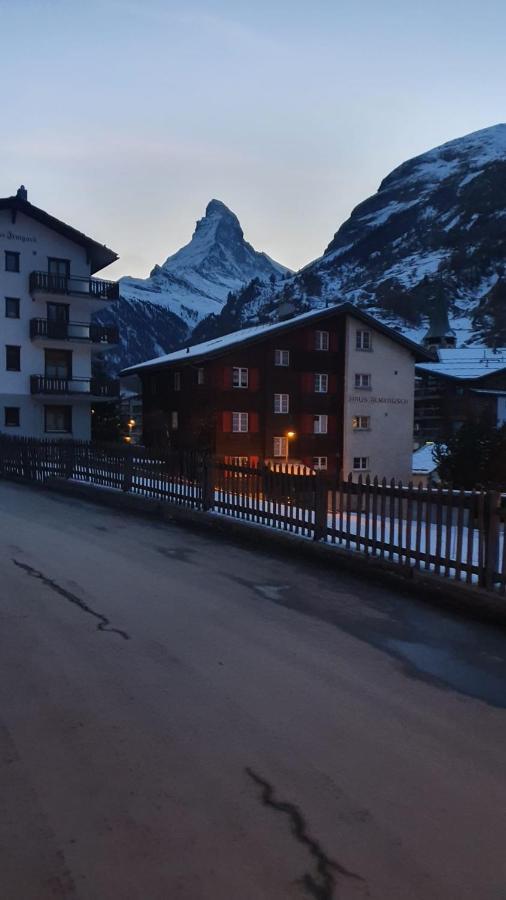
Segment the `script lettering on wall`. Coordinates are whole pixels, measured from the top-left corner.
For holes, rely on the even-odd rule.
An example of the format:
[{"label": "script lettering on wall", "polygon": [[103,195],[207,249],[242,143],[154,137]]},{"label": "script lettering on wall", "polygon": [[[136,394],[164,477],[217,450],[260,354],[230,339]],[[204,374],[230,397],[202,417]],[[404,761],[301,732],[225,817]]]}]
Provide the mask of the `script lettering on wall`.
[{"label": "script lettering on wall", "polygon": [[38,239],[34,236],[21,234],[17,234],[10,230],[4,232],[0,232],[0,239],[10,240],[22,243],[36,243]]}]

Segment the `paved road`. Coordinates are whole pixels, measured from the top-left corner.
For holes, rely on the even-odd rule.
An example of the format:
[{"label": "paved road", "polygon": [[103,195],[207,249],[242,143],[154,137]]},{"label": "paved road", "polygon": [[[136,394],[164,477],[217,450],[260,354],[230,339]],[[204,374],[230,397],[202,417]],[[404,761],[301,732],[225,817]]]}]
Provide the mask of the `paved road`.
[{"label": "paved road", "polygon": [[459,620],[352,577],[255,552],[185,530],[120,515],[83,502],[4,483],[0,485],[0,897],[4,900],[255,900],[310,897],[320,900],[506,900],[505,635]]}]

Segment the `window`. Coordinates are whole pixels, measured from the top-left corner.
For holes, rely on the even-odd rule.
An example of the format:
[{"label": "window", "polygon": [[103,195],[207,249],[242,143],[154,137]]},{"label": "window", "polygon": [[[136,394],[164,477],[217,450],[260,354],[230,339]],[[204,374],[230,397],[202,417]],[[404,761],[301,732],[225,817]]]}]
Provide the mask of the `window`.
[{"label": "window", "polygon": [[244,467],[249,465],[249,456],[231,456],[226,458],[225,462],[228,464],[233,466]]},{"label": "window", "polygon": [[19,273],[20,269],[20,256],[19,252],[9,251],[5,251],[5,271]]},{"label": "window", "polygon": [[232,412],[232,432],[248,432],[248,413],[242,412]]},{"label": "window", "polygon": [[313,418],[313,433],[318,434],[327,434],[328,428],[328,415],[315,415]]},{"label": "window", "polygon": [[249,370],[246,368],[233,367],[233,378],[232,383],[234,388],[248,388],[248,378]]},{"label": "window", "polygon": [[202,386],[205,382],[205,375],[204,368],[200,367],[197,370],[197,384]]},{"label": "window", "polygon": [[5,317],[17,319],[20,318],[20,302],[19,298],[7,297],[5,299]]},{"label": "window", "polygon": [[353,470],[367,470],[369,467],[369,461],[368,457],[363,457],[359,456],[353,458]]},{"label": "window", "polygon": [[4,423],[5,427],[18,427],[20,424],[20,407],[4,407]]},{"label": "window", "polygon": [[289,395],[284,393],[274,393],[274,413],[283,414],[287,414],[289,411]]},{"label": "window", "polygon": [[315,349],[322,351],[328,351],[329,347],[329,331],[315,331]]},{"label": "window", "polygon": [[371,374],[357,373],[355,375],[355,389],[371,389]]},{"label": "window", "polygon": [[45,377],[49,378],[68,379],[72,379],[72,351],[51,349],[52,350],[45,349]]},{"label": "window", "polygon": [[290,354],[288,350],[281,350],[275,349],[275,366],[282,366],[286,367],[289,366],[289,362]]},{"label": "window", "polygon": [[279,437],[274,437],[273,445],[273,456],[286,458],[288,449],[288,442],[286,437],[282,436],[277,436]]},{"label": "window", "polygon": [[175,431],[178,427],[178,412],[176,411],[172,411],[171,414],[171,428]]},{"label": "window", "polygon": [[69,321],[69,304],[53,302],[49,302],[46,304],[47,312],[47,318],[49,322],[68,323]]},{"label": "window", "polygon": [[353,430],[370,430],[370,416],[358,416],[353,416],[352,422],[352,426]]},{"label": "window", "polygon": [[316,470],[327,470],[327,456],[318,456],[313,458],[313,468]]},{"label": "window", "polygon": [[181,389],[181,373],[179,372],[174,372],[173,381],[174,392],[175,391],[180,391]]},{"label": "window", "polygon": [[20,363],[20,346],[6,345],[6,371],[20,371],[21,368]]},{"label": "window", "polygon": [[370,351],[372,348],[372,336],[370,331],[364,330],[356,330],[356,349],[359,350]]},{"label": "window", "polygon": [[314,375],[314,391],[318,393],[328,393],[328,374],[318,374],[318,373]]},{"label": "window", "polygon": [[72,429],[72,406],[45,406],[44,410],[45,414],[45,433],[71,433]]}]

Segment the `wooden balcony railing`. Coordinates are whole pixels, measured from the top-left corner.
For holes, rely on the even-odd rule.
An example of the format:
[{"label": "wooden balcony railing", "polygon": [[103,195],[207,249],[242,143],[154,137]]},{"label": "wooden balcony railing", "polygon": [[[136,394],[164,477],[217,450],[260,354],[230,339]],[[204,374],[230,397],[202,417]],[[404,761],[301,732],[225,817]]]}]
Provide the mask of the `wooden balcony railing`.
[{"label": "wooden balcony railing", "polygon": [[119,299],[119,282],[109,281],[82,276],[54,274],[42,271],[35,271],[30,274],[29,287],[31,293],[42,292],[50,294],[86,296],[90,298],[110,301]]},{"label": "wooden balcony railing", "polygon": [[30,338],[42,338],[110,345],[117,344],[119,339],[119,334],[117,326],[105,326],[94,323],[85,323],[49,320],[41,318],[32,318],[30,322]]},{"label": "wooden balcony railing", "polygon": [[66,395],[87,395],[94,398],[113,398],[119,396],[119,380],[94,377],[89,378],[75,377],[59,377],[39,375],[32,375],[30,380],[31,394]]}]

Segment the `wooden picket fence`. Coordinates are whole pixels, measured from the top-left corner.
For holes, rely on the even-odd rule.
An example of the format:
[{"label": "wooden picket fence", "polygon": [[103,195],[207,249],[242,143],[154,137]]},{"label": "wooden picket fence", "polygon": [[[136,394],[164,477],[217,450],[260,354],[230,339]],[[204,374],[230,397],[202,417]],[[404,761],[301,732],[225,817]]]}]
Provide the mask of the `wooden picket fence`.
[{"label": "wooden picket fence", "polygon": [[506,594],[506,495],[494,490],[466,491],[366,479],[337,481],[303,467],[283,465],[278,472],[267,466],[238,466],[194,452],[183,453],[150,451],[138,446],[93,444],[84,442],[14,438],[0,433],[0,478],[42,483],[51,478],[62,478],[137,494],[278,529],[403,567],[432,573],[451,580],[473,584],[490,591]]}]

